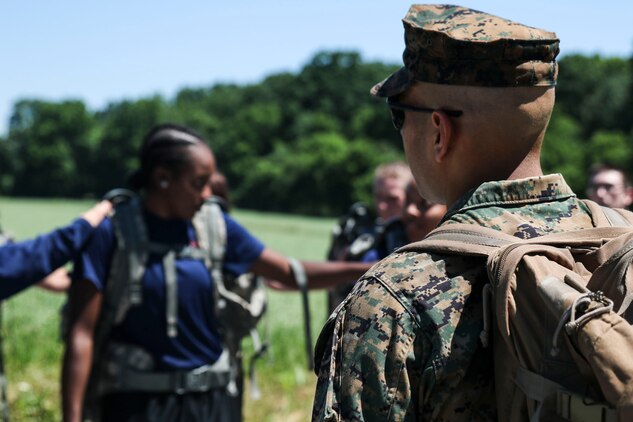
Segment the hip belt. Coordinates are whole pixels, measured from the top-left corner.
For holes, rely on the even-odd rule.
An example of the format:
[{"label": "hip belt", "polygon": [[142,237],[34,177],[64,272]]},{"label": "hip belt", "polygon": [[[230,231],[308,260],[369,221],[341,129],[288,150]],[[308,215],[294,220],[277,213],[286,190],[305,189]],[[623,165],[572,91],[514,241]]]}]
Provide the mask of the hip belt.
[{"label": "hip belt", "polygon": [[115,362],[106,362],[107,374],[101,385],[101,394],[120,392],[173,392],[180,394],[209,391],[215,388],[226,388],[231,379],[229,356],[229,352],[225,349],[213,365],[205,365],[191,370],[181,371],[156,372],[139,370],[129,366],[119,365]]}]

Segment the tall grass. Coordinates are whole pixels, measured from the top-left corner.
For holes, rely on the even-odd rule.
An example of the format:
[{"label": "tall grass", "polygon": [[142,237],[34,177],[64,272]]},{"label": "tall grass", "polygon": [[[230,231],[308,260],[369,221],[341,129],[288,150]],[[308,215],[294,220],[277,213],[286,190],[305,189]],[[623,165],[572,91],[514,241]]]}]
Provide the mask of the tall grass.
[{"label": "tall grass", "polygon": [[[59,339],[59,310],[65,299],[64,295],[51,293],[32,288],[4,302],[2,307],[5,365],[9,383],[9,398],[12,421],[57,421],[61,419],[59,394],[60,365],[63,347]],[[303,421],[309,419],[315,382],[315,375],[308,371],[303,336],[303,317],[299,293],[269,292],[269,312],[261,325],[261,330],[270,343],[269,353],[258,363],[256,375],[263,397],[257,401],[250,400],[248,387],[245,392],[245,421]],[[321,260],[325,255],[333,220],[236,211],[234,217],[268,246],[278,251],[301,259]],[[0,225],[19,239],[28,238],[69,222],[91,205],[91,201],[61,200],[21,200],[10,198],[0,198]],[[310,293],[312,316],[312,336],[316,338],[326,317],[326,301],[324,292]]]}]

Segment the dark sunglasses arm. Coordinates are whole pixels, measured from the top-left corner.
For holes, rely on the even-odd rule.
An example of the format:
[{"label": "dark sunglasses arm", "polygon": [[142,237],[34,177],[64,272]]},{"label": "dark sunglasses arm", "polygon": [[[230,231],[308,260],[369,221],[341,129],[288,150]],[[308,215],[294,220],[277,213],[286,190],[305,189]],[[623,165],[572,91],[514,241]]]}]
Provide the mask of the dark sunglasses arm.
[{"label": "dark sunglasses arm", "polygon": [[442,111],[448,115],[454,117],[458,117],[462,115],[463,111],[459,110],[455,110],[439,108],[439,109],[434,108],[418,107],[401,103],[388,99],[387,98],[386,102],[389,107],[400,110],[406,111],[417,112],[421,112],[432,113],[436,111]]}]

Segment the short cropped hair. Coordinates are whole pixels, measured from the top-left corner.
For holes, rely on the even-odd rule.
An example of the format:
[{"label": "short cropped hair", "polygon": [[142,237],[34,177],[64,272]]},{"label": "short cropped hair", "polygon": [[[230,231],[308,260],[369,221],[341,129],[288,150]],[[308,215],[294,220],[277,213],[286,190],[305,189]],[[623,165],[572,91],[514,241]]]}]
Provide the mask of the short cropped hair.
[{"label": "short cropped hair", "polygon": [[630,176],[628,171],[623,167],[610,163],[599,163],[594,165],[590,168],[589,175],[589,181],[599,173],[606,171],[616,171],[621,173],[623,180],[624,186],[628,188],[633,186],[632,180]]},{"label": "short cropped hair", "polygon": [[395,179],[401,183],[403,190],[412,179],[412,175],[409,166],[403,161],[395,161],[389,163],[383,164],[377,167],[374,172],[373,185],[374,192],[376,189],[378,184],[383,181],[389,179]]}]

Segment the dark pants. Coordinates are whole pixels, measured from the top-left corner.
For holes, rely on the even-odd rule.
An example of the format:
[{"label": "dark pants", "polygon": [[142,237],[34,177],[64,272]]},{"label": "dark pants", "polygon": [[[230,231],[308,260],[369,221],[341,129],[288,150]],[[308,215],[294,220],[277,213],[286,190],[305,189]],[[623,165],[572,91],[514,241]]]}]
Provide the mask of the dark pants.
[{"label": "dark pants", "polygon": [[204,393],[191,393],[179,395],[174,393],[138,393],[112,394],[104,397],[102,402],[103,422],[231,422],[238,422],[242,421],[241,408],[241,397],[230,397],[223,388]]}]

